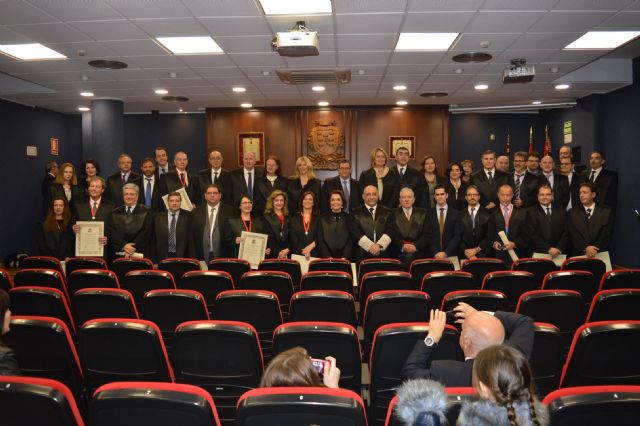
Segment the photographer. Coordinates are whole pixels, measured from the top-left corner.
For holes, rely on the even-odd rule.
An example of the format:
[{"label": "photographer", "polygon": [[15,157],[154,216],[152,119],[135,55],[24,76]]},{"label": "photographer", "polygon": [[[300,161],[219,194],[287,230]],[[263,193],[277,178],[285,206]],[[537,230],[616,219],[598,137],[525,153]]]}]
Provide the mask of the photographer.
[{"label": "photographer", "polygon": [[[339,388],[340,371],[336,364],[335,358],[328,356],[323,360],[312,360],[306,350],[301,347],[294,347],[277,355],[273,358],[264,372],[260,383],[260,387],[286,387],[291,386]],[[317,369],[313,364],[318,365]]]}]

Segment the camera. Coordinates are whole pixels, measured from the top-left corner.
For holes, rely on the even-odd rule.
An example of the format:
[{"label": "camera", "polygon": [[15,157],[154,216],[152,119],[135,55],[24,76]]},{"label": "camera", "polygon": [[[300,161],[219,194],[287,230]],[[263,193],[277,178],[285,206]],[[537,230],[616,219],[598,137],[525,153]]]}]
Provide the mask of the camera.
[{"label": "camera", "polygon": [[311,362],[314,368],[318,373],[319,375],[323,375],[326,361],[325,360],[317,359],[313,359],[312,357]]}]

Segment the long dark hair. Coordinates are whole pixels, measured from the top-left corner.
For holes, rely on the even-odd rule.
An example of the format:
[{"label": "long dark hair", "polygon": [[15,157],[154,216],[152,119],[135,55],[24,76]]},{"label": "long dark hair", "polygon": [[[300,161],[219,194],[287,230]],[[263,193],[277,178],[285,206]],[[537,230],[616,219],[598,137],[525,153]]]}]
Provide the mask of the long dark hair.
[{"label": "long dark hair", "polygon": [[313,199],[314,205],[312,209],[312,214],[317,214],[318,210],[318,206],[316,194],[312,191],[307,190],[303,192],[302,196],[300,198],[298,205],[299,212],[302,213],[303,211],[303,203],[304,199],[307,195],[311,195]]},{"label": "long dark hair", "polygon": [[0,344],[2,341],[2,337],[1,332],[4,327],[4,318],[6,313],[10,306],[10,297],[6,291],[0,288]]},{"label": "long dark hair", "polygon": [[57,197],[53,198],[49,207],[47,215],[43,223],[43,227],[46,232],[53,232],[58,230],[58,225],[56,220],[56,216],[54,212],[53,207],[55,201],[59,200],[63,201],[64,205],[63,218],[63,229],[68,227],[71,218],[71,214],[69,205],[65,197]]},{"label": "long dark hair", "polygon": [[518,426],[514,405],[517,402],[525,402],[529,404],[531,422],[537,426],[541,426],[535,411],[535,403],[536,393],[531,371],[529,364],[525,356],[518,349],[505,345],[495,345],[484,349],[478,353],[473,366],[473,384],[475,388],[480,389],[478,381],[485,385],[491,392],[497,404],[506,408],[509,421],[511,426]]}]

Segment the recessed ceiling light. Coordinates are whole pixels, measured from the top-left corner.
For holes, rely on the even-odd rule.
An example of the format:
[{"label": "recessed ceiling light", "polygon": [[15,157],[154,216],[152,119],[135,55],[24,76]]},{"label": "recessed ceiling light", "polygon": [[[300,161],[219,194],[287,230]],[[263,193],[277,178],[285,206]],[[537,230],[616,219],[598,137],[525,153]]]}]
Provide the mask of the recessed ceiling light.
[{"label": "recessed ceiling light", "polygon": [[181,108],[180,107],[179,112],[183,112],[183,109]]},{"label": "recessed ceiling light", "polygon": [[92,92],[84,91],[86,92],[82,92],[79,94],[83,97],[93,97],[94,95],[94,93]]},{"label": "recessed ceiling light", "polygon": [[408,104],[408,101],[404,100],[400,100],[395,103],[400,106],[404,106]]},{"label": "recessed ceiling light", "polygon": [[488,89],[489,86],[486,84],[478,84],[474,86],[474,89],[479,90],[484,90]]},{"label": "recessed ceiling light", "polygon": [[234,87],[233,86],[232,91],[238,93],[242,93],[246,92],[246,88],[242,87]]},{"label": "recessed ceiling light", "polygon": [[267,70],[263,71],[260,73],[264,76],[268,76],[270,75],[270,71],[265,71]]},{"label": "recessed ceiling light", "polygon": [[157,89],[156,88],[155,93],[159,95],[164,95],[168,94],[168,90],[164,89]]},{"label": "recessed ceiling light", "polygon": [[265,15],[296,15],[309,14],[332,13],[332,6],[330,0],[316,0],[294,1],[270,0],[259,0]]},{"label": "recessed ceiling light", "polygon": [[242,103],[240,106],[243,108],[252,108],[253,105],[250,103]]},{"label": "recessed ceiling light", "polygon": [[313,86],[312,89],[312,91],[318,92],[322,92],[325,91],[325,87],[323,86]]},{"label": "recessed ceiling light", "polygon": [[66,56],[43,45],[38,43],[31,44],[0,45],[0,51],[8,55],[19,59],[26,60],[62,59],[67,59]]},{"label": "recessed ceiling light", "polygon": [[197,110],[200,111],[204,111],[207,109],[204,107],[197,107]]},{"label": "recessed ceiling light", "polygon": [[400,50],[411,51],[429,51],[448,50],[457,37],[459,33],[401,33],[395,48],[396,51]]},{"label": "recessed ceiling light", "polygon": [[536,101],[532,101],[533,106],[534,105],[538,105],[542,104],[542,101],[538,101],[540,100]]},{"label": "recessed ceiling light", "polygon": [[569,84],[559,84],[555,86],[555,89],[560,90],[565,90],[571,87],[570,86]]},{"label": "recessed ceiling light", "polygon": [[640,31],[590,31],[565,47],[566,50],[585,49],[592,49],[596,50],[603,49],[614,49],[640,35]]},{"label": "recessed ceiling light", "polygon": [[397,85],[393,86],[393,89],[397,91],[403,91],[407,89],[407,86],[405,85]]},{"label": "recessed ceiling light", "polygon": [[159,37],[155,39],[174,54],[204,54],[223,53],[223,51],[217,43],[210,36],[206,36],[202,37]]},{"label": "recessed ceiling light", "polygon": [[318,106],[324,107],[329,106],[329,102],[327,101],[319,101],[318,104]]},{"label": "recessed ceiling light", "polygon": [[79,107],[78,110],[84,112],[90,111],[90,108],[88,107]]}]

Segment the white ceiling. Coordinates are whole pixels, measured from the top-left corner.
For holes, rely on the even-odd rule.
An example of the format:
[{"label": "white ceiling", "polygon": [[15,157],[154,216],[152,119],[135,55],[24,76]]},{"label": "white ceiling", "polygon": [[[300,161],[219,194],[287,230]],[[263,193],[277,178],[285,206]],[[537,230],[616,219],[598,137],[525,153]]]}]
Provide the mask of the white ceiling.
[{"label": "white ceiling", "polygon": [[[566,100],[614,90],[627,84],[619,81],[576,84],[572,89],[560,93],[553,88],[553,81],[608,53],[604,51],[562,51],[563,47],[589,30],[640,30],[640,0],[333,0],[333,14],[309,16],[265,16],[255,0],[0,0],[0,44],[39,42],[68,56],[67,60],[23,62],[0,54],[0,72],[34,83],[0,87],[1,96],[6,99],[68,113],[90,102],[78,96],[80,91],[91,90],[97,96],[124,99],[125,112],[174,111],[181,107],[192,112],[202,107],[237,107],[242,102],[250,102],[255,106],[315,105],[318,100],[329,100],[333,105],[392,104],[403,97],[413,104],[457,104],[461,106]],[[288,87],[280,82],[274,71],[279,68],[321,68],[346,67],[352,70],[352,83],[339,87],[330,85],[323,94],[314,93],[309,86]],[[320,34],[320,52],[318,57],[284,58],[269,49],[275,32],[289,30],[299,18]],[[458,40],[448,52],[392,52],[400,32],[461,32]],[[223,55],[173,56],[152,40],[159,36],[197,36],[211,35],[225,51]],[[525,57],[536,69],[535,80],[531,84],[501,85],[502,72],[512,58]],[[450,58],[465,51],[487,51],[494,59],[484,64],[457,64]],[[86,63],[97,58],[119,60],[129,64],[126,70],[95,70]],[[163,102],[153,89],[168,88],[170,95],[190,97],[190,102],[179,104]],[[424,91],[442,91],[450,93],[448,97],[435,100],[418,97]],[[628,46],[612,54],[617,58],[631,58],[639,54]],[[490,84],[490,89],[479,93],[472,87],[480,82]],[[394,92],[392,87],[402,82],[409,88],[405,93]],[[233,86],[245,86],[248,92],[239,95],[231,91]],[[43,86],[47,93],[33,93],[35,85]],[[483,49],[479,44],[488,41],[490,47]]]}]

